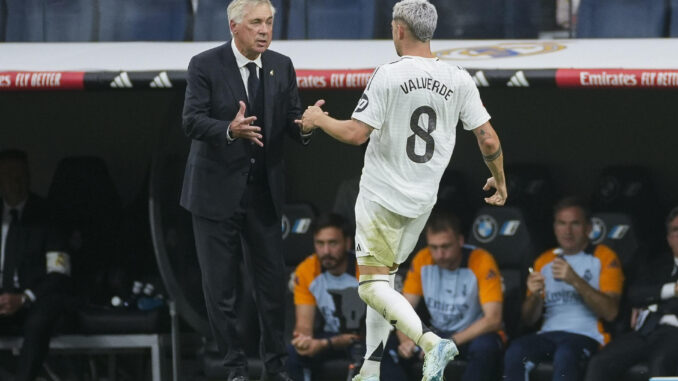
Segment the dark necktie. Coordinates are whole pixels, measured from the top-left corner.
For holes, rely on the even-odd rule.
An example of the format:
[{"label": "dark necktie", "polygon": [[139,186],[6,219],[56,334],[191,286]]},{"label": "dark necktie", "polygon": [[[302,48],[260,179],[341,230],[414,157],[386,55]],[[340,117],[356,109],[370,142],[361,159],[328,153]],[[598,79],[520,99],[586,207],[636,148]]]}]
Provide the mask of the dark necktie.
[{"label": "dark necktie", "polygon": [[250,113],[251,115],[254,108],[256,96],[256,93],[259,87],[259,79],[257,74],[258,68],[254,62],[249,62],[246,66],[249,71],[248,86],[247,84],[248,90],[248,98],[250,109]]},{"label": "dark necktie", "polygon": [[671,281],[678,281],[678,263],[677,265],[674,261],[674,266],[671,275]]},{"label": "dark necktie", "polygon": [[10,288],[12,284],[16,256],[18,236],[18,231],[17,226],[19,222],[18,214],[18,210],[14,209],[10,209],[10,220],[5,243],[5,251],[2,278],[2,288],[5,289]]}]

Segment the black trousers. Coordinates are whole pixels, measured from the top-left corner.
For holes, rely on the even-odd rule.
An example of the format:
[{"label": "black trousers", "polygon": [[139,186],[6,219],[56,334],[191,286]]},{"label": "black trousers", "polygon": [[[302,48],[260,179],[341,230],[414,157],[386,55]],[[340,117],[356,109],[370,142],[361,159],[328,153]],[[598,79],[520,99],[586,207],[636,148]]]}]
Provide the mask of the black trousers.
[{"label": "black trousers", "polygon": [[284,293],[286,288],[280,219],[276,214],[268,188],[249,185],[239,206],[230,218],[224,221],[215,221],[193,215],[193,226],[198,258],[202,274],[202,283],[210,326],[227,369],[230,375],[247,375],[247,359],[235,329],[238,315],[236,308],[240,262],[244,261],[246,275],[251,280],[258,312],[260,331],[259,353],[268,373],[277,373],[284,370],[283,358],[286,352],[283,341],[284,319]]},{"label": "black trousers", "polygon": [[631,366],[644,361],[648,362],[649,372],[648,377],[675,376],[678,371],[678,327],[660,325],[646,337],[638,332],[630,332],[615,338],[592,358],[588,366],[586,377],[586,381],[620,380],[625,373]]},{"label": "black trousers", "polygon": [[65,298],[58,295],[44,295],[39,298],[28,308],[22,308],[13,315],[0,317],[0,333],[7,335],[22,334],[24,341],[16,366],[15,381],[30,381],[34,380],[47,355],[49,348],[49,342],[55,327],[65,310]]}]

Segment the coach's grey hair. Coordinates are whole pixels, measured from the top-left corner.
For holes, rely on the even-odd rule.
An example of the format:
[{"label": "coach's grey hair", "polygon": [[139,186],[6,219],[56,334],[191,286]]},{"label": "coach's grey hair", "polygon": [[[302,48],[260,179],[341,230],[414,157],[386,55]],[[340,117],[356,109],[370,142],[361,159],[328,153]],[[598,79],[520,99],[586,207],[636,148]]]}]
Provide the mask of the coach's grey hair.
[{"label": "coach's grey hair", "polygon": [[227,8],[227,14],[229,22],[233,21],[236,23],[240,23],[245,15],[246,12],[250,6],[256,6],[262,4],[266,4],[271,8],[271,12],[274,17],[275,15],[275,9],[272,4],[270,0],[232,0]]},{"label": "coach's grey hair", "polygon": [[402,0],[395,4],[393,10],[393,20],[397,21],[401,21],[405,23],[416,38],[423,42],[431,40],[435,31],[437,23],[437,12],[435,6],[426,0]]}]

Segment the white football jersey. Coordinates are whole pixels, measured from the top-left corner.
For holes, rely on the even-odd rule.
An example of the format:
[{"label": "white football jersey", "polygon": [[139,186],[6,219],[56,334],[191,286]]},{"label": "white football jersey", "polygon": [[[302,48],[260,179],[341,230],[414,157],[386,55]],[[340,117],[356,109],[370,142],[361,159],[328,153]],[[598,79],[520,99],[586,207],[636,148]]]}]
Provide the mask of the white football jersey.
[{"label": "white football jersey", "polygon": [[490,117],[481,101],[476,85],[467,71],[434,58],[403,56],[398,61],[378,67],[373,74],[351,118],[361,121],[374,128],[366,152],[360,186],[360,194],[401,215],[412,218],[429,211],[435,205],[440,180],[450,160],[455,145],[456,127],[460,118],[466,130],[473,130],[488,121]]}]

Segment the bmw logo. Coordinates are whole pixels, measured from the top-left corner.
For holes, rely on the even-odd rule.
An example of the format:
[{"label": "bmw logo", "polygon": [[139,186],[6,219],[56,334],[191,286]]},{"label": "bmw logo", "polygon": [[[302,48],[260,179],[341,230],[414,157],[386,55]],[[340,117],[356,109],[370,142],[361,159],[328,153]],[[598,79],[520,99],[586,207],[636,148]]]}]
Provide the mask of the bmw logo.
[{"label": "bmw logo", "polygon": [[592,229],[589,235],[589,239],[591,240],[593,244],[598,244],[603,241],[606,235],[607,231],[606,225],[601,219],[597,217],[593,217],[591,220],[592,225]]},{"label": "bmw logo", "polygon": [[472,230],[474,238],[478,241],[484,243],[490,242],[494,239],[497,234],[498,230],[498,225],[496,220],[492,217],[488,215],[482,215],[478,217],[474,222]]}]

